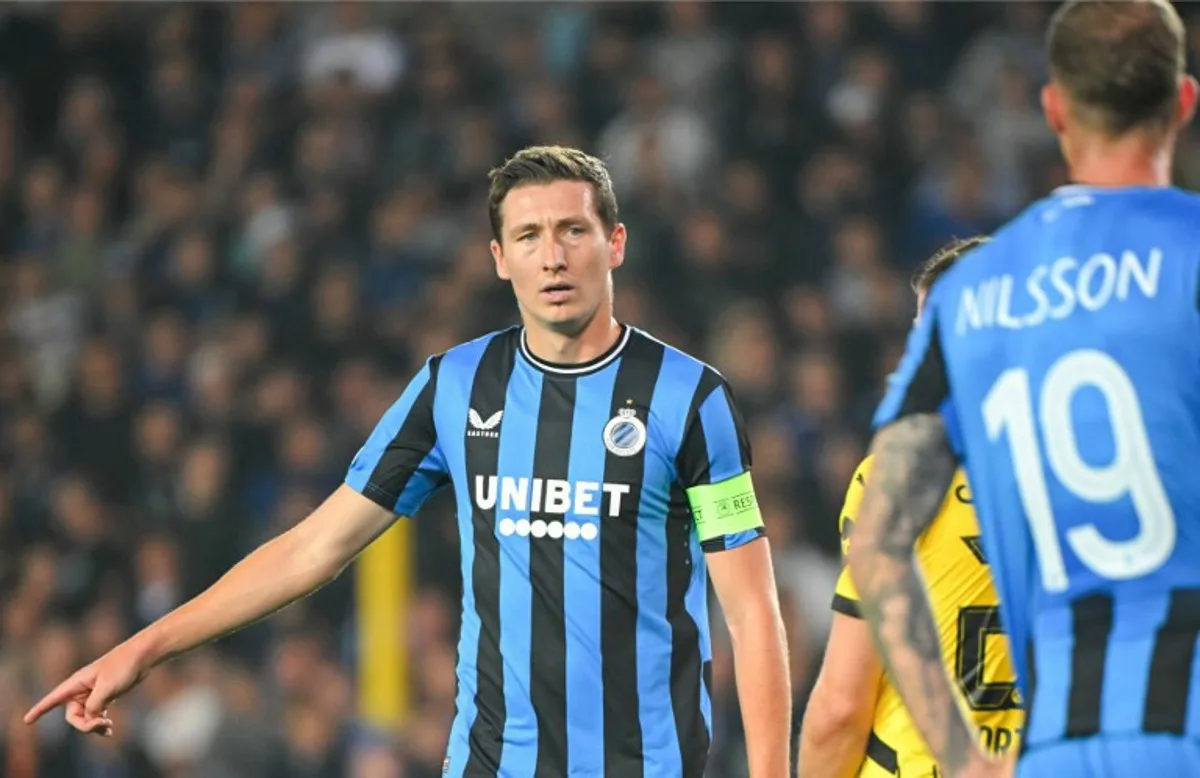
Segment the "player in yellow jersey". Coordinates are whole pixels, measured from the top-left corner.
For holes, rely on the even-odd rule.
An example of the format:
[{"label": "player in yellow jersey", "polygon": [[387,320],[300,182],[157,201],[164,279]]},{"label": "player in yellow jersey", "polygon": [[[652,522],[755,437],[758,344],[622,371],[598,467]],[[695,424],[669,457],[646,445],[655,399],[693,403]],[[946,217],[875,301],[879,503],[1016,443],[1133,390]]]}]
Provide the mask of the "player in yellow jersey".
[{"label": "player in yellow jersey", "polygon": [[[940,772],[891,683],[886,678],[869,631],[858,612],[858,595],[845,567],[837,582],[833,605],[835,613],[824,660],[802,723],[797,774],[802,778],[878,777],[936,778]],[[965,701],[985,747],[998,754],[1016,748],[1024,720],[1007,645],[999,623],[998,600],[979,541],[979,530],[965,476],[960,468],[936,519],[918,543],[918,556],[938,624],[944,660]],[[950,243],[926,262],[913,281],[919,315],[926,294],[938,277],[964,254],[987,239],[980,237]],[[855,519],[871,469],[870,456],[860,464],[849,486],[840,520],[843,557],[849,549]]]}]

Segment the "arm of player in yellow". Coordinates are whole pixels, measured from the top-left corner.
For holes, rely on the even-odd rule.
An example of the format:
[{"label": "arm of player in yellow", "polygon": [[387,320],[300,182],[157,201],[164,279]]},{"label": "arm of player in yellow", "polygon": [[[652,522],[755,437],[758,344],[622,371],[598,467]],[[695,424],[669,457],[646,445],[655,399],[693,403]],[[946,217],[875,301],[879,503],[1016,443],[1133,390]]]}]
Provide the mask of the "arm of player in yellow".
[{"label": "arm of player in yellow", "polygon": [[330,582],[363,549],[395,520],[394,514],[344,484],[300,524],[256,549],[204,592],[152,624],[78,672],[46,696],[25,716],[28,724],[55,707],[66,705],[68,722],[83,732],[107,732],[112,725],[105,712],[108,704],[131,689],[157,664],[253,623]]},{"label": "arm of player in yellow", "polygon": [[787,773],[792,702],[785,635],[768,541],[763,537],[739,547],[707,555],[706,559],[712,583],[729,627],[734,656],[736,679],[746,737],[751,778],[782,776]]},{"label": "arm of player in yellow", "polygon": [[[807,706],[802,724],[796,773],[803,778],[839,778],[856,775],[864,758],[883,671],[867,625],[861,619],[858,608],[858,596],[847,569],[843,568],[836,585],[833,606],[835,612],[822,666]],[[843,555],[847,553],[870,462],[869,458],[861,463],[850,483],[839,520]]]},{"label": "arm of player in yellow", "polygon": [[847,778],[857,774],[863,761],[873,721],[878,692],[883,673],[868,626],[861,618],[835,613],[821,669],[809,699],[801,726],[797,770],[798,778]]}]

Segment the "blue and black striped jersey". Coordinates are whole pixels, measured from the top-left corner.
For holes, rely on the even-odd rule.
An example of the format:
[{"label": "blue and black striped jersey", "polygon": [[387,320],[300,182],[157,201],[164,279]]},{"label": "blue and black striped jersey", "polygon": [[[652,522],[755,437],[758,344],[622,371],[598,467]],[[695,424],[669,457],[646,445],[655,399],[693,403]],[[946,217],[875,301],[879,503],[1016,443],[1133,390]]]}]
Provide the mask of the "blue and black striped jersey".
[{"label": "blue and black striped jersey", "polygon": [[1195,459],[1200,446],[1200,198],[1173,188],[1069,186],[1040,201],[951,268],[934,286],[875,421],[881,426],[911,413],[941,413],[965,463],[981,525],[983,546],[1001,597],[1001,612],[1029,713],[1024,742],[1031,750],[1083,737],[1127,738],[1150,733],[1200,738],[1200,486]]},{"label": "blue and black striped jersey", "polygon": [[587,364],[556,366],[532,355],[520,327],[501,331],[431,358],[384,417],[348,470],[347,484],[399,515],[413,515],[435,490],[452,484],[456,497],[464,587],[457,679],[459,692],[444,772],[452,776],[593,776],[701,778],[712,730],[708,683],[710,654],[704,553],[737,547],[763,535],[750,477],[750,449],[727,384],[713,369],[629,326],[611,350]]}]

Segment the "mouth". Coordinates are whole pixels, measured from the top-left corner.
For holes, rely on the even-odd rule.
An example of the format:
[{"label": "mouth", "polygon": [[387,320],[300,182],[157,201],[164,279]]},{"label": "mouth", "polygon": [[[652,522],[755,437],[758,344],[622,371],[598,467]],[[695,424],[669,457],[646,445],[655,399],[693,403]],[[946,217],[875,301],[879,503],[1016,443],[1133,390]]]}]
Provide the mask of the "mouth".
[{"label": "mouth", "polygon": [[565,302],[574,291],[575,287],[571,284],[559,281],[545,285],[541,288],[540,293],[549,303],[560,303]]}]

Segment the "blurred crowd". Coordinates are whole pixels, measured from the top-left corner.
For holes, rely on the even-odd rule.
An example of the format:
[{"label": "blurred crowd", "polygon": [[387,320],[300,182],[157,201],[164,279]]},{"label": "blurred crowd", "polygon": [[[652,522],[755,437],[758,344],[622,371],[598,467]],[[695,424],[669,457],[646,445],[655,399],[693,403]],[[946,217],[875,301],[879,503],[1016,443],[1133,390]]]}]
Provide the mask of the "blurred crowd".
[{"label": "blurred crowd", "polygon": [[[460,586],[452,504],[443,494],[416,519],[417,590],[404,631],[412,651],[416,713],[400,735],[364,727],[354,713],[355,616],[352,575],[267,621],[156,672],[120,708],[113,740],[73,738],[57,715],[31,728],[19,723],[26,706],[73,670],[206,586],[254,546],[298,521],[339,482],[351,457],[425,356],[516,320],[510,291],[495,279],[487,248],[486,171],[518,148],[537,141],[577,145],[608,160],[630,235],[629,261],[617,274],[618,316],[710,361],[731,380],[750,427],[756,475],[788,619],[798,708],[819,662],[838,559],[837,514],[847,482],[865,447],[869,417],[914,312],[908,274],[945,239],[989,231],[1064,179],[1056,147],[1037,110],[1047,7],[1039,3],[890,3],[592,3],[232,4],[22,3],[0,9],[0,735],[0,776],[7,778],[429,778],[439,776],[454,696],[453,666]],[[712,778],[746,774],[728,646],[716,630]],[[1179,181],[1200,184],[1200,137],[1185,137]]]}]

